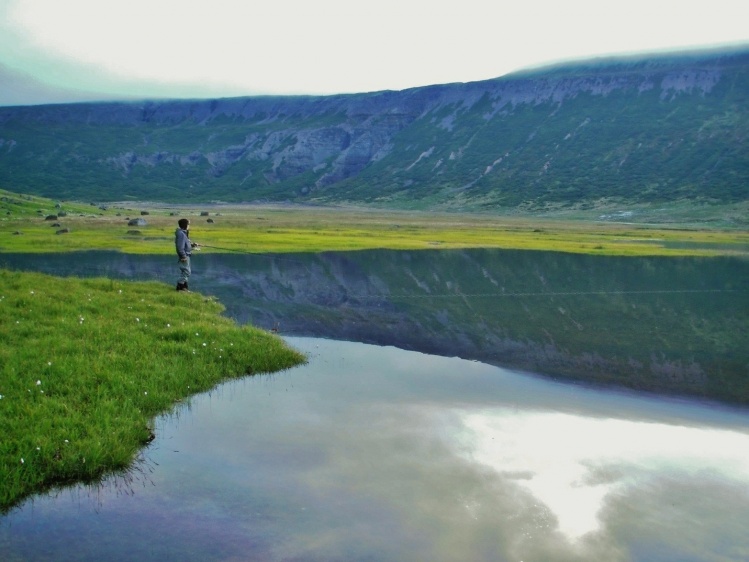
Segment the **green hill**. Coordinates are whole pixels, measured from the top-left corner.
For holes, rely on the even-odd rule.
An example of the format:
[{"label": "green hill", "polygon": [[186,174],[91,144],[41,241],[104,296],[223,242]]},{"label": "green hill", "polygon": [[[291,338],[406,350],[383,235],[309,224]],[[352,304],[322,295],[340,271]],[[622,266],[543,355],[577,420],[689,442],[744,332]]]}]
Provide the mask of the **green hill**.
[{"label": "green hill", "polygon": [[697,52],[666,56],[589,61],[520,73],[488,81],[361,94],[332,96],[256,97],[210,100],[72,104],[0,108],[0,187],[60,199],[111,201],[132,199],[171,201],[278,201],[373,204],[396,207],[464,210],[586,208],[607,200],[626,205],[677,202],[737,203],[749,200],[749,50]]}]

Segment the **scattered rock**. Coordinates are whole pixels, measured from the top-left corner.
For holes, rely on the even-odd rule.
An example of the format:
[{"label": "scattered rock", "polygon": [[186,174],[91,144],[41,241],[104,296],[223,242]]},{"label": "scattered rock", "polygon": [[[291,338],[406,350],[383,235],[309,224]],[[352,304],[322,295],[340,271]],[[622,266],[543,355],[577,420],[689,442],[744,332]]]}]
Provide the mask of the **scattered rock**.
[{"label": "scattered rock", "polygon": [[128,226],[147,226],[147,223],[148,224],[146,220],[141,218],[136,218],[128,221]]},{"label": "scattered rock", "polygon": [[128,230],[126,234],[129,235],[137,236],[142,234],[141,231],[137,230]]},{"label": "scattered rock", "polygon": [[61,227],[61,224],[58,222],[56,222],[51,225],[53,227],[59,227],[57,228]]},{"label": "scattered rock", "polygon": [[207,221],[207,223],[214,223],[214,219],[210,218],[208,218]]},{"label": "scattered rock", "polygon": [[142,216],[151,214],[148,212],[150,211],[140,211],[140,213]]},{"label": "scattered rock", "polygon": [[205,216],[209,216],[209,212],[205,211],[202,211],[200,214],[201,217]]},{"label": "scattered rock", "polygon": [[45,220],[57,220],[59,216],[52,214],[45,216]]},{"label": "scattered rock", "polygon": [[60,235],[61,234],[69,233],[70,231],[70,229],[68,228],[64,228],[59,230],[58,231],[57,229],[56,234]]},{"label": "scattered rock", "polygon": [[22,235],[22,232],[20,231],[15,231],[14,230],[13,235]]}]

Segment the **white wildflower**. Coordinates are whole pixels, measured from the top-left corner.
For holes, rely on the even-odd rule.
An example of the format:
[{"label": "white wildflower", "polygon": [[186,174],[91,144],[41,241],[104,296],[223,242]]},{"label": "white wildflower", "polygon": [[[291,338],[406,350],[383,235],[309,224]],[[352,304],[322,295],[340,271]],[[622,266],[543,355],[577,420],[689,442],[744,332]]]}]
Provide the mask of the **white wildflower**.
[{"label": "white wildflower", "polygon": [[136,322],[140,322],[140,319],[136,317]]},{"label": "white wildflower", "polygon": [[37,386],[40,386],[42,384],[41,380],[37,380],[36,383]]}]

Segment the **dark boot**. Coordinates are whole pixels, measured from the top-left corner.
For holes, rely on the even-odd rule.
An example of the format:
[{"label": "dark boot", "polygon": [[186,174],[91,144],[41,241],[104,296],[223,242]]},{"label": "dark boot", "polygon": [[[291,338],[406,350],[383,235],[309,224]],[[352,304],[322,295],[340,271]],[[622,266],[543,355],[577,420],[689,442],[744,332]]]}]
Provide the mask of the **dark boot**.
[{"label": "dark boot", "polygon": [[187,283],[185,282],[181,282],[181,281],[177,283],[176,288],[177,291],[186,291],[188,290]]}]

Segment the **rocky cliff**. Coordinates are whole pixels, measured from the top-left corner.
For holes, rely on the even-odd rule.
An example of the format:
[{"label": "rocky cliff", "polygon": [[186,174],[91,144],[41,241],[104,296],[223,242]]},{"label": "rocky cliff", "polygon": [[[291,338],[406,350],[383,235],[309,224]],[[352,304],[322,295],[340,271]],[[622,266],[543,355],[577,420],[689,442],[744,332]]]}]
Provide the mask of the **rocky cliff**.
[{"label": "rocky cliff", "polygon": [[608,197],[626,201],[670,201],[682,198],[732,202],[749,198],[749,50],[594,62],[543,69],[481,82],[435,86],[392,92],[316,97],[256,97],[210,100],[80,104],[0,108],[0,186],[60,198],[86,197],[98,200],[140,199],[350,201],[412,206],[481,208],[590,202]]}]

